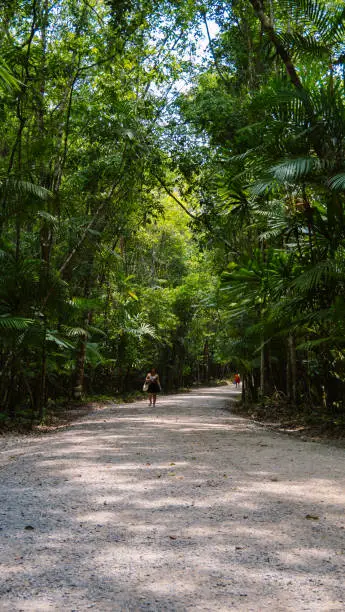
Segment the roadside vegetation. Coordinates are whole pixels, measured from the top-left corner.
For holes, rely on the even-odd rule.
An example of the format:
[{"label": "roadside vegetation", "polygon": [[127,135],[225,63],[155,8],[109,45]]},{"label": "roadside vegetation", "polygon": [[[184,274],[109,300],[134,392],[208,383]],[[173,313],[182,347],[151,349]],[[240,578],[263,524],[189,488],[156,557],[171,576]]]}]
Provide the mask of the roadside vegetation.
[{"label": "roadside vegetation", "polygon": [[343,423],[345,387],[345,216],[345,12],[342,1],[234,0],[230,2],[123,1],[99,0],[13,0],[2,2],[0,9],[0,262],[0,421],[44,421],[51,406],[95,396],[113,396],[140,391],[146,370],[153,365],[158,369],[165,392],[241,372],[243,402],[268,407],[285,406],[295,415],[311,414],[328,423]]}]

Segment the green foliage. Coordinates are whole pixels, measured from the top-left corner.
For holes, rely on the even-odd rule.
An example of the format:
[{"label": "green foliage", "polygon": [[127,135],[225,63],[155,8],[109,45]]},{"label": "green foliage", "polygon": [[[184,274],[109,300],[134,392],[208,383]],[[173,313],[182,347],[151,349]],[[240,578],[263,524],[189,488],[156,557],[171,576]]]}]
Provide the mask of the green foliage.
[{"label": "green foliage", "polygon": [[141,387],[142,373],[155,364],[167,389],[226,375],[227,368],[241,368],[245,391],[254,399],[274,391],[285,394],[291,399],[322,403],[325,394],[329,408],[342,406],[344,371],[345,103],[343,75],[345,12],[340,3],[310,0],[272,1],[265,19],[252,0],[240,0],[231,4],[208,0],[203,3],[164,1],[87,3],[72,0],[48,10],[46,3],[3,3],[0,8],[0,120],[3,137],[0,149],[0,399],[4,415],[14,417],[19,408],[42,420],[48,401],[62,395],[79,398],[82,391],[102,393]]},{"label": "green foliage", "polygon": [[[192,188],[202,190],[208,223],[199,239],[219,252],[218,268],[221,273],[221,285],[216,304],[223,312],[223,334],[217,341],[217,358],[231,361],[242,370],[246,392],[253,400],[277,390],[286,394],[290,401],[326,402],[329,408],[343,406],[344,383],[343,366],[343,325],[341,321],[341,298],[344,287],[343,243],[345,234],[344,209],[345,98],[342,69],[344,62],[344,9],[336,3],[297,0],[293,2],[271,2],[265,21],[253,2],[240,2],[219,19],[220,32],[217,40],[213,41],[213,66],[207,65],[195,86],[180,101],[179,108],[198,136],[207,133],[212,151],[206,159]],[[258,38],[258,26],[263,28],[264,44]],[[219,238],[223,238],[224,249],[219,250]]]}]

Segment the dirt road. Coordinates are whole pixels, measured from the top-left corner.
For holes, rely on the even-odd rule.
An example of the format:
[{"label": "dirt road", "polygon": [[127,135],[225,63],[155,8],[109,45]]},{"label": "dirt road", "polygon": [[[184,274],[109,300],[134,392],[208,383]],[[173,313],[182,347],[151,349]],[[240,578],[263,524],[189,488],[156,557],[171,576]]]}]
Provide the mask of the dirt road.
[{"label": "dirt road", "polygon": [[223,387],[195,391],[188,394],[162,397],[153,412],[144,402],[110,407],[84,418],[62,431],[39,438],[1,439],[0,477],[0,564],[0,611],[81,611],[92,609],[100,612],[117,611],[263,611],[345,611],[345,493],[344,450],[323,444],[296,440],[284,434],[273,433],[231,414],[226,408],[235,392]]}]

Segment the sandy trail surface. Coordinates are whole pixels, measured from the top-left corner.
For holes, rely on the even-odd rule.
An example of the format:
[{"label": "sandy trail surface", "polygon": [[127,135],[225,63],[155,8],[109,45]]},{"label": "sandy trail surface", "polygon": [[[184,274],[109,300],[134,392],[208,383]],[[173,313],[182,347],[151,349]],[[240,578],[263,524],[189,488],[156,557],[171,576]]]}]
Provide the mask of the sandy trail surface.
[{"label": "sandy trail surface", "polygon": [[53,611],[80,612],[91,609],[99,611],[226,611],[345,610],[345,491],[344,450],[329,445],[303,441],[265,429],[231,413],[229,403],[238,393],[228,387],[197,390],[187,394],[161,397],[155,409],[149,409],[144,401],[120,406],[113,405],[81,419],[62,431],[40,437],[10,437],[0,439],[0,541],[0,611]]}]

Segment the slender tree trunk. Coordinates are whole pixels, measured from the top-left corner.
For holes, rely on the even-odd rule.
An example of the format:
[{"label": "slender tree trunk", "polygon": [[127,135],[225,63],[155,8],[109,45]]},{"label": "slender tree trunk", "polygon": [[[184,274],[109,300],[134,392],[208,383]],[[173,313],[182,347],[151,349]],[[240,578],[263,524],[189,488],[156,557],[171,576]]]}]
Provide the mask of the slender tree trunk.
[{"label": "slender tree trunk", "polygon": [[264,396],[265,392],[265,380],[266,376],[265,359],[265,350],[264,339],[262,339],[262,344],[260,356],[260,396],[261,400]]},{"label": "slender tree trunk", "polygon": [[293,404],[296,404],[297,394],[297,377],[296,356],[295,339],[291,334],[288,339],[290,370],[291,387],[290,397]]},{"label": "slender tree trunk", "polygon": [[9,380],[9,384],[7,392],[7,397],[8,413],[11,419],[14,420],[16,415],[16,395],[17,397],[16,388],[16,378],[17,370],[16,355],[16,351],[15,342],[13,342],[12,351],[10,370]]},{"label": "slender tree trunk", "polygon": [[286,392],[288,400],[291,400],[292,393],[291,390],[291,359],[290,352],[289,339],[287,340],[286,355]]},{"label": "slender tree trunk", "polygon": [[[41,38],[41,45],[42,59],[40,69],[40,74],[38,98],[38,105],[37,112],[39,131],[42,139],[44,135],[45,123],[45,103],[44,103],[46,84],[46,55],[47,39],[48,17],[49,13],[48,4],[48,0],[44,0],[43,5],[41,8],[41,26],[40,30]],[[41,181],[42,179],[42,173],[44,172],[43,163],[41,165]]]},{"label": "slender tree trunk", "polygon": [[280,39],[275,32],[273,23],[269,16],[265,13],[263,0],[250,0],[255,12],[261,23],[263,28],[267,33],[278,54],[281,58],[284,64],[291,81],[298,90],[303,90],[303,86],[289,53],[282,43]]},{"label": "slender tree trunk", "polygon": [[40,379],[38,395],[37,402],[37,411],[39,420],[43,420],[45,410],[46,402],[46,387],[47,365],[46,337],[47,328],[46,327],[46,322],[44,319],[44,329],[42,345],[41,356],[41,362]]},{"label": "slender tree trunk", "polygon": [[80,399],[83,393],[84,379],[85,368],[86,352],[87,340],[88,338],[87,329],[90,324],[92,316],[92,312],[90,310],[87,314],[84,325],[86,330],[86,332],[80,339],[78,354],[76,362],[75,377],[75,384],[73,390],[73,399]]},{"label": "slender tree trunk", "polygon": [[[91,323],[92,317],[92,311],[88,311],[84,319],[84,325],[85,332],[81,338],[80,338],[75,370],[75,385],[73,389],[73,395],[74,399],[80,399],[83,393],[86,353],[87,342],[88,338],[88,328]],[[89,298],[91,286],[93,282],[92,275],[93,262],[95,261],[92,259],[91,268],[84,287],[84,298]]]},{"label": "slender tree trunk", "polygon": [[208,382],[209,380],[209,347],[207,339],[204,345],[203,360],[204,364],[205,382]]},{"label": "slender tree trunk", "polygon": [[266,353],[266,370],[267,374],[266,379],[266,390],[270,393],[275,387],[275,373],[272,366],[271,351],[271,347],[270,343],[267,344]]},{"label": "slender tree trunk", "polygon": [[[48,1],[43,0],[37,4],[38,20],[40,24],[41,46],[41,53],[40,76],[37,84],[38,88],[36,99],[36,107],[35,111],[37,119],[37,123],[42,147],[44,147],[45,137],[45,105],[44,101],[46,84],[46,55],[48,20],[49,18]],[[53,239],[52,228],[43,220],[41,225],[40,232],[41,265],[40,268],[40,291],[41,299],[47,291],[50,268],[51,254]],[[43,336],[41,356],[39,388],[37,400],[37,407],[38,417],[41,421],[44,416],[47,399],[47,346],[46,342],[47,330],[47,324],[46,317],[44,317],[43,326]],[[43,154],[42,154],[40,166],[40,183],[49,189],[51,186],[49,176],[47,172]],[[44,308],[42,304],[42,311],[44,314]]]}]

